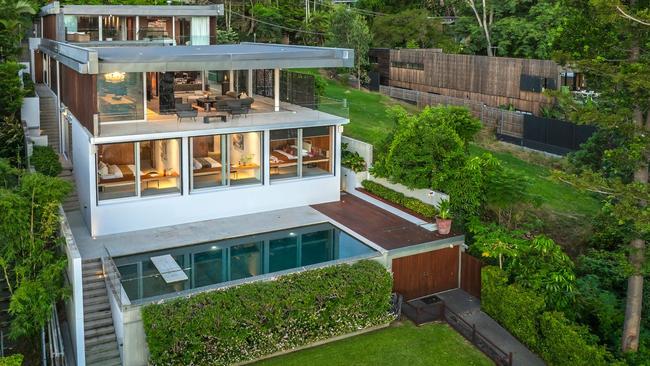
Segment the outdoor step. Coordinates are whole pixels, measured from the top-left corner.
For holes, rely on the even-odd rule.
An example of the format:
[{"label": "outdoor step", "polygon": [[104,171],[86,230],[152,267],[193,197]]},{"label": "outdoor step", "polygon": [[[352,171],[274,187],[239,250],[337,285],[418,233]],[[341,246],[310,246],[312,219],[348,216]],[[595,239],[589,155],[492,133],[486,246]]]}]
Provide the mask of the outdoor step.
[{"label": "outdoor step", "polygon": [[122,364],[121,359],[118,357],[110,359],[97,362],[89,363],[86,364],[89,366],[121,366]]},{"label": "outdoor step", "polygon": [[84,292],[102,288],[105,289],[105,284],[102,278],[100,278],[96,281],[84,281],[83,286],[83,288]]},{"label": "outdoor step", "polygon": [[99,352],[87,354],[86,359],[86,365],[93,365],[98,362],[109,360],[120,357],[117,347],[113,348],[115,349],[110,350],[106,350]]},{"label": "outdoor step", "polygon": [[95,272],[83,273],[82,277],[82,281],[84,285],[88,283],[100,282],[104,282],[103,273],[104,272],[98,271],[100,272]]},{"label": "outdoor step", "polygon": [[98,320],[98,319],[102,319],[108,317],[112,318],[112,314],[110,310],[99,310],[101,311],[96,311],[91,313],[85,314],[84,315],[84,322]]},{"label": "outdoor step", "polygon": [[85,347],[91,347],[97,345],[116,341],[116,338],[114,333],[109,333],[111,334],[105,334],[98,336],[88,337],[86,334],[85,341]]},{"label": "outdoor step", "polygon": [[90,306],[93,305],[105,303],[108,304],[108,300],[107,293],[106,295],[89,298],[88,299],[84,298],[84,305]]},{"label": "outdoor step", "polygon": [[84,316],[98,312],[103,311],[110,311],[110,305],[107,301],[106,303],[102,303],[98,304],[88,305],[84,303]]},{"label": "outdoor step", "polygon": [[82,264],[82,267],[84,270],[87,269],[101,268],[102,264],[101,265],[101,261],[93,261],[91,262],[87,262]]},{"label": "outdoor step", "polygon": [[92,354],[96,352],[100,352],[109,351],[114,349],[118,349],[118,348],[116,340],[112,340],[103,343],[99,343],[95,345],[91,346],[86,346],[86,355],[88,355]]},{"label": "outdoor step", "polygon": [[97,337],[105,335],[109,335],[109,334],[115,337],[115,331],[113,325],[108,325],[110,326],[104,326],[102,327],[85,330],[85,335],[86,339],[91,338]]},{"label": "outdoor step", "polygon": [[84,318],[84,329],[87,331],[94,329],[96,329],[108,326],[112,326],[113,322],[113,320],[111,316],[105,318],[96,320],[88,321]]},{"label": "outdoor step", "polygon": [[105,287],[103,288],[99,288],[86,291],[84,288],[83,294],[84,302],[85,302],[90,299],[96,298],[98,297],[107,296],[107,292]]}]

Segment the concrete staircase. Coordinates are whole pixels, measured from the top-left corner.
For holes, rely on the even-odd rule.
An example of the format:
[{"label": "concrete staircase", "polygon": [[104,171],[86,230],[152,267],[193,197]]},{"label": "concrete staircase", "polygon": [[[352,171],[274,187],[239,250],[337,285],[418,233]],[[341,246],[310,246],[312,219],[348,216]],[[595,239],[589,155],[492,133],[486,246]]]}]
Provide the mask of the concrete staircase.
[{"label": "concrete staircase", "polygon": [[40,111],[40,126],[42,133],[48,136],[48,145],[58,152],[60,151],[59,130],[57,114],[57,99],[55,94],[44,84],[36,84],[36,91],[39,97]]},{"label": "concrete staircase", "polygon": [[68,212],[78,210],[80,209],[80,207],[76,185],[73,173],[73,167],[70,161],[63,159],[65,158],[60,157],[59,159],[62,165],[63,169],[58,177],[71,183],[73,188],[72,192],[66,198],[62,204],[64,211]]},{"label": "concrete staircase", "polygon": [[86,365],[91,366],[117,366],[121,365],[121,360],[113,323],[106,284],[103,278],[101,260],[98,259],[83,260],[84,327],[85,337],[85,343]]}]

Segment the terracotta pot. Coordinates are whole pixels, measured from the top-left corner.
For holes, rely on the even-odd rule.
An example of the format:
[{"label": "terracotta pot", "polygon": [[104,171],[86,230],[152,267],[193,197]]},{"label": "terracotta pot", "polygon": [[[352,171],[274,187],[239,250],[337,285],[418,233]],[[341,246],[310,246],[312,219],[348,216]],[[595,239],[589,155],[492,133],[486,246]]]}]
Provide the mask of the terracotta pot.
[{"label": "terracotta pot", "polygon": [[439,234],[445,235],[449,234],[451,229],[452,221],[451,219],[442,219],[438,217],[436,217],[436,221],[437,229]]}]

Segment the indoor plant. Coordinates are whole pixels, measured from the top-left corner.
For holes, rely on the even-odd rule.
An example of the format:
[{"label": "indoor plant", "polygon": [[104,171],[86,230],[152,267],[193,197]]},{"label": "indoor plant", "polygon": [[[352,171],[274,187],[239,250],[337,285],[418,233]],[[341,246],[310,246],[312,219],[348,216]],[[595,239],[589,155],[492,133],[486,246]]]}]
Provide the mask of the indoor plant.
[{"label": "indoor plant", "polygon": [[439,234],[446,235],[450,233],[452,222],[452,217],[450,209],[450,204],[449,200],[445,199],[445,200],[440,201],[438,208],[438,214],[436,217],[436,221],[437,229]]}]

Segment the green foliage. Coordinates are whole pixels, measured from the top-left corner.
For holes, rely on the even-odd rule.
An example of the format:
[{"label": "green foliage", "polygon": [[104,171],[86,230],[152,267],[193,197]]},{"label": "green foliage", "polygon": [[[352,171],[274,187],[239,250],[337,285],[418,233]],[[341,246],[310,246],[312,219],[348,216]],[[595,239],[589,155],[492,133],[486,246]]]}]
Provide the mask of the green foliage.
[{"label": "green foliage", "polygon": [[19,186],[12,190],[0,189],[0,239],[4,245],[0,249],[0,266],[11,294],[9,309],[11,315],[10,336],[15,339],[37,335],[50,314],[51,306],[54,302],[64,298],[67,292],[63,284],[63,276],[66,266],[66,259],[58,250],[58,231],[59,225],[58,206],[71,190],[70,183],[51,177],[36,173],[21,176]]},{"label": "green foliage", "polygon": [[15,117],[4,117],[0,122],[0,159],[5,159],[10,162],[11,165],[17,167],[22,167],[26,160],[25,153],[25,138],[24,131],[20,122]]},{"label": "green foliage", "polygon": [[539,319],[539,330],[542,341],[537,348],[542,358],[550,365],[568,365],[585,366],[610,365],[611,357],[604,347],[597,345],[595,340],[585,327],[576,324],[570,321],[560,312],[544,312]]},{"label": "green foliage", "polygon": [[216,43],[219,44],[233,44],[238,43],[239,37],[237,33],[231,29],[217,29],[216,34]]},{"label": "green foliage", "polygon": [[59,175],[62,170],[62,166],[59,160],[59,156],[51,147],[47,146],[34,146],[32,155],[30,159],[30,162],[34,167],[36,171],[45,175],[54,177]]},{"label": "green foliage", "polygon": [[393,190],[373,181],[366,180],[362,181],[363,188],[367,190],[367,191],[384,199],[402,206],[419,214],[430,219],[436,218],[437,210],[435,206],[427,204],[415,198],[408,197],[401,193]]},{"label": "green foliage", "polygon": [[14,117],[19,110],[20,110],[25,92],[23,88],[21,80],[18,73],[24,66],[16,62],[5,62],[0,64],[0,116],[4,118],[9,118]]},{"label": "green foliage", "polygon": [[366,170],[366,163],[364,158],[360,156],[358,152],[352,152],[347,149],[348,145],[347,143],[342,143],[341,146],[342,151],[341,154],[341,165],[345,167],[350,169],[355,172],[361,172]]},{"label": "green foliage", "polygon": [[343,6],[337,6],[332,14],[330,31],[331,37],[328,44],[338,47],[349,48],[354,49],[355,65],[358,80],[360,81],[362,77],[362,71],[368,62],[368,53],[372,39],[372,35],[369,30],[366,20],[359,14],[348,10],[344,4]]},{"label": "green foliage", "polygon": [[487,205],[487,209],[495,213],[498,223],[510,228],[515,228],[522,221],[527,210],[531,205],[538,206],[541,202],[540,198],[533,193],[532,184],[532,180],[522,173],[500,165],[498,167],[487,171],[485,177],[485,200]]},{"label": "green foliage", "polygon": [[452,218],[450,201],[448,199],[445,199],[441,200],[438,207],[438,212],[439,210],[437,217],[441,218],[439,219],[447,220]]},{"label": "green foliage", "polygon": [[11,189],[17,186],[21,175],[22,171],[12,166],[9,161],[4,159],[0,159],[0,188]]},{"label": "green foliage", "polygon": [[4,357],[0,357],[0,366],[22,366],[23,362],[24,356],[19,354],[15,354],[10,356]]},{"label": "green foliage", "polygon": [[608,365],[613,361],[612,357],[602,346],[598,346],[595,337],[589,333],[587,329],[567,319],[562,312],[546,312],[547,305],[543,297],[534,290],[524,288],[516,284],[508,284],[508,274],[496,267],[487,266],[482,269],[481,305],[483,310],[539,355],[550,365]]},{"label": "green foliage", "polygon": [[482,269],[481,308],[488,314],[507,329],[516,337],[531,348],[535,349],[539,348],[540,338],[537,319],[544,310],[546,306],[543,298],[535,292],[516,285],[507,285],[507,274],[498,268],[489,266]]},{"label": "green foliage", "polygon": [[420,9],[407,9],[397,13],[380,16],[375,17],[372,25],[373,39],[373,47],[398,48],[441,48],[446,52],[454,53],[459,51],[460,44],[453,39],[445,30],[439,19],[431,19],[428,14]]},{"label": "green foliage", "polygon": [[24,94],[25,97],[34,97],[36,96],[35,89],[35,85],[29,73],[23,72],[22,75]]},{"label": "green foliage", "polygon": [[166,303],[149,305],[143,308],[142,315],[152,365],[189,364],[230,364],[252,360],[278,351],[285,350],[391,321],[393,317],[390,313],[390,300],[392,288],[391,276],[382,265],[374,261],[361,261],[350,265],[345,264],[283,276],[274,281],[251,283],[219,291],[204,293],[188,298],[177,299]]},{"label": "green foliage", "polygon": [[[30,1],[22,0],[0,0],[0,62],[5,62],[9,60],[14,61],[18,59],[21,52],[21,41],[23,37],[30,28],[31,16],[37,13]],[[2,102],[0,99],[0,106],[2,106]],[[5,77],[0,77],[1,81]]]},{"label": "green foliage", "polygon": [[520,254],[521,249],[524,245],[523,232],[519,231],[511,231],[495,223],[483,224],[477,217],[473,217],[469,222],[467,226],[468,232],[472,234],[473,243],[470,247],[470,252],[477,256],[485,258],[490,258],[498,260],[499,269],[503,269],[505,261],[515,257]]}]

